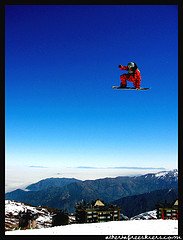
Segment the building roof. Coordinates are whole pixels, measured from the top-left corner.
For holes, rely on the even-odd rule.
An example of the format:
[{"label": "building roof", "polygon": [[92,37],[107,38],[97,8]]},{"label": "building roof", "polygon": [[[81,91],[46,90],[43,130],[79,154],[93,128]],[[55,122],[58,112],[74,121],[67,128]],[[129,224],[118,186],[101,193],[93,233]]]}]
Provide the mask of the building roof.
[{"label": "building roof", "polygon": [[95,204],[93,205],[96,207],[101,207],[105,206],[104,203],[103,204],[100,200],[96,200]]}]

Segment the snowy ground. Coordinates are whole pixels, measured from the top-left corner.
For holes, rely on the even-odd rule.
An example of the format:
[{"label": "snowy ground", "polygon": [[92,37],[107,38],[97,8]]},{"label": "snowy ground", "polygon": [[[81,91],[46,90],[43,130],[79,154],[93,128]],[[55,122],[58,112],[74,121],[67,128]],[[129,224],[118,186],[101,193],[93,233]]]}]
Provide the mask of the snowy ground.
[{"label": "snowy ground", "polygon": [[19,202],[7,200],[5,202],[5,223],[7,226],[6,230],[11,230],[18,225],[18,218],[17,218],[19,211],[24,211],[26,208],[36,213],[38,213],[39,217],[37,220],[38,227],[39,229],[15,230],[11,231],[6,231],[4,235],[178,235],[178,220],[156,220],[156,210],[140,214],[127,221],[110,222],[100,223],[78,224],[72,224],[64,226],[55,227],[51,227],[51,215],[47,209],[30,206]]},{"label": "snowy ground", "polygon": [[18,215],[20,211],[31,210],[32,213],[38,214],[39,217],[36,219],[37,225],[38,228],[47,227],[53,226],[52,225],[52,220],[50,212],[46,209],[41,207],[40,208],[27,205],[23,203],[9,200],[5,200],[5,230],[11,230],[17,227],[18,227],[19,220]]},{"label": "snowy ground", "polygon": [[109,222],[101,223],[73,224],[69,225],[49,228],[34,229],[26,230],[21,230],[9,231],[5,232],[5,235],[178,235],[178,220],[130,220],[128,221]]}]

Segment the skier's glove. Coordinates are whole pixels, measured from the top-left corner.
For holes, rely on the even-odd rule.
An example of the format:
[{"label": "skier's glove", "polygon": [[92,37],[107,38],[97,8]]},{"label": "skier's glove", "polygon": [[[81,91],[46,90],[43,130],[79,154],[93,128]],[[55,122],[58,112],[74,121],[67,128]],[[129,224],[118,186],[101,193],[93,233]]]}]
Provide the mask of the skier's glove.
[{"label": "skier's glove", "polygon": [[117,66],[120,68],[123,66],[121,65]]}]

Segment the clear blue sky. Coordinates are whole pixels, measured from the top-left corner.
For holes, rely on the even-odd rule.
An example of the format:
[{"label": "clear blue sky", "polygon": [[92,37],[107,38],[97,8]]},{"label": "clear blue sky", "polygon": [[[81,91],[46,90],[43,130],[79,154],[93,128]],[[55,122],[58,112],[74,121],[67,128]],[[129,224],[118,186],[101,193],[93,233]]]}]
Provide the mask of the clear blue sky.
[{"label": "clear blue sky", "polygon": [[[5,95],[6,113],[5,117],[6,145],[6,163],[13,164],[43,166],[48,167],[52,165],[70,167],[84,166],[89,167],[117,167],[124,166],[177,168],[178,130],[178,10],[176,5],[85,5],[64,5],[34,6],[8,5],[6,9],[5,50],[6,62]],[[142,75],[142,87],[151,87],[150,91],[120,91],[112,90],[111,86],[120,84],[119,75],[126,72],[118,69],[119,64],[125,65],[130,61],[136,61]]]}]

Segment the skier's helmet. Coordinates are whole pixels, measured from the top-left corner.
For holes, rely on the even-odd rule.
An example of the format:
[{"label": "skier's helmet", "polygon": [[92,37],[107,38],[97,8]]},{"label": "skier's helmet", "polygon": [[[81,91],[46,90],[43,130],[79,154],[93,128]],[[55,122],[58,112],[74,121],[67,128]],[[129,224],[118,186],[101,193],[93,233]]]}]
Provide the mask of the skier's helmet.
[{"label": "skier's helmet", "polygon": [[135,67],[135,63],[133,62],[129,62],[127,66],[129,67],[127,68],[134,68]]}]

